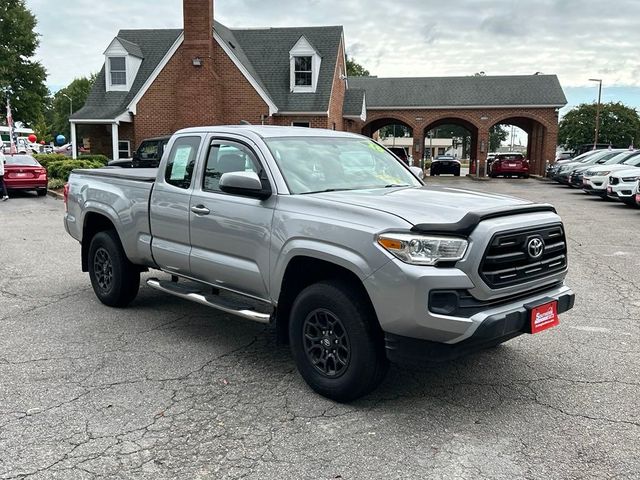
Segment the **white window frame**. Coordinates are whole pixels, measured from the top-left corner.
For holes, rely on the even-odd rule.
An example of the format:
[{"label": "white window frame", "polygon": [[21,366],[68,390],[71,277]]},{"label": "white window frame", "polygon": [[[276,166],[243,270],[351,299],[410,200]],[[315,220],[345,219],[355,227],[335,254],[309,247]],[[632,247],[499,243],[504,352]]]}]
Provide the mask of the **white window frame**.
[{"label": "white window frame", "polygon": [[[116,55],[108,57],[108,62],[109,78],[108,80],[110,85],[117,88],[126,87],[128,82],[127,81],[127,56]],[[124,70],[112,70],[112,59],[122,59],[124,62]],[[113,83],[113,73],[124,73],[124,83]]]},{"label": "white window frame", "polygon": [[[131,156],[130,141],[128,140],[119,140],[118,142],[118,146],[119,158],[130,158]],[[126,144],[127,145],[126,150],[126,155],[122,155],[122,154],[125,150],[121,148],[122,144]]]},{"label": "white window frame", "polygon": [[[321,58],[319,54],[304,36],[302,36],[290,51],[290,91],[294,93],[316,93],[321,63]],[[299,57],[311,57],[311,77],[312,81],[311,85],[299,86],[295,84],[295,60]]]}]

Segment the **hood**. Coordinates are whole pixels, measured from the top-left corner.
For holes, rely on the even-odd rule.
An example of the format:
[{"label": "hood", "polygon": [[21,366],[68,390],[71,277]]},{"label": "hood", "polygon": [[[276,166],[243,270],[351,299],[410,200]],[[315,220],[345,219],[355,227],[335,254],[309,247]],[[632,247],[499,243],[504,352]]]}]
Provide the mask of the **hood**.
[{"label": "hood", "polygon": [[612,171],[627,170],[630,168],[634,168],[628,165],[620,164],[612,164],[608,165],[594,165],[586,169],[590,172],[599,173],[599,172]]},{"label": "hood", "polygon": [[459,222],[467,213],[482,213],[490,210],[507,209],[517,206],[533,205],[532,202],[508,196],[486,193],[450,187],[426,187],[380,189],[334,192],[314,194],[314,198],[338,204],[347,204],[376,210],[392,214],[405,220],[413,225],[422,224],[442,224]]},{"label": "hood", "polygon": [[638,167],[632,167],[628,168],[621,168],[616,170],[615,173],[610,176],[620,177],[619,178],[636,176],[640,177],[640,168]]}]

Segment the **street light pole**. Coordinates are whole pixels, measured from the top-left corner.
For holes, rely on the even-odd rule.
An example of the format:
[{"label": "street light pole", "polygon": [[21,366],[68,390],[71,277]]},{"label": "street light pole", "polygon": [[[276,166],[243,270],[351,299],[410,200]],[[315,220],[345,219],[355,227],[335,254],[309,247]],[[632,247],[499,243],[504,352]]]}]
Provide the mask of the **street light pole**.
[{"label": "street light pole", "polygon": [[[70,107],[69,120],[73,112],[73,101],[71,97],[66,94],[62,93],[61,94],[61,95],[69,100],[70,104]],[[75,160],[75,147],[73,139],[70,139],[71,146],[72,150],[72,156]]]},{"label": "street light pole", "polygon": [[602,79],[589,79],[589,81],[598,82],[599,86],[598,93],[598,100],[596,112],[596,119],[595,134],[594,145],[593,149],[596,150],[599,137],[600,121],[601,98],[602,88]]}]

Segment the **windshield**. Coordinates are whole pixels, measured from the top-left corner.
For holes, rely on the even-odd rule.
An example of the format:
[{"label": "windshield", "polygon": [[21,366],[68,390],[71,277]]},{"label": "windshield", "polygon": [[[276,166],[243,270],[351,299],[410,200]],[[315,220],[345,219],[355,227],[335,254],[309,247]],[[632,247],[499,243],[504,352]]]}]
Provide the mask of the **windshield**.
[{"label": "windshield", "polygon": [[625,161],[622,164],[627,165],[635,167],[640,166],[640,152],[636,152],[636,153]]},{"label": "windshield", "polygon": [[33,166],[38,166],[39,164],[33,157],[26,155],[10,155],[4,157],[6,165],[12,165]]},{"label": "windshield", "polygon": [[423,185],[397,159],[382,147],[367,138],[313,137],[285,137],[264,139],[280,169],[289,189],[292,194],[305,194],[341,190],[355,190],[401,186],[419,186]]},{"label": "windshield", "polygon": [[583,163],[592,164],[596,164],[600,165],[604,163],[608,160],[622,153],[621,151],[605,150],[598,153],[588,158],[588,160]]},{"label": "windshield", "polygon": [[636,166],[637,164],[640,160],[640,151],[636,151],[634,152],[630,152],[621,163],[625,165],[631,165]]},{"label": "windshield", "polygon": [[636,155],[640,152],[630,151],[625,151],[627,152],[620,153],[611,158],[605,162],[604,161],[604,165],[610,165],[623,163],[631,157],[635,156]]}]

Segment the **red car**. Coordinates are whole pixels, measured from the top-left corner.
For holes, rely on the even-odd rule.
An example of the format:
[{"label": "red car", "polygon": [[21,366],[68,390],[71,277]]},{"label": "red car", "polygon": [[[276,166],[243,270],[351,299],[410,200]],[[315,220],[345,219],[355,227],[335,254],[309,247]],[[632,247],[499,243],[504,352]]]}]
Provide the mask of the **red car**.
[{"label": "red car", "polygon": [[44,196],[47,192],[48,177],[46,169],[39,164],[32,156],[23,154],[5,155],[5,170],[4,181],[8,190],[35,190],[39,196]]},{"label": "red car", "polygon": [[529,176],[529,161],[520,153],[497,153],[491,165],[490,172],[490,177],[494,178],[500,176],[509,177],[514,176],[528,178]]}]

